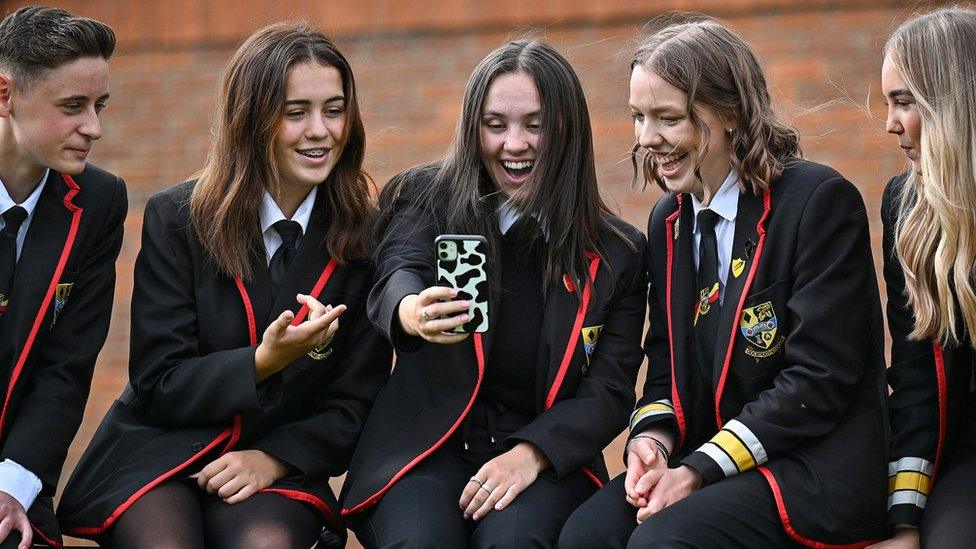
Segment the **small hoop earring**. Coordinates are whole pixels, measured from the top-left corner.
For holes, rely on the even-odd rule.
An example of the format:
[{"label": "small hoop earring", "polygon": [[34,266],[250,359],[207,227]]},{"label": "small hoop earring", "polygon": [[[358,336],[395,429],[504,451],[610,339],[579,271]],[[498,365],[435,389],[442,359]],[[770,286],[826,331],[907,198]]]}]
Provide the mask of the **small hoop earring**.
[{"label": "small hoop earring", "polygon": [[731,128],[726,128],[726,132],[730,135],[732,135],[733,131],[733,129]]}]

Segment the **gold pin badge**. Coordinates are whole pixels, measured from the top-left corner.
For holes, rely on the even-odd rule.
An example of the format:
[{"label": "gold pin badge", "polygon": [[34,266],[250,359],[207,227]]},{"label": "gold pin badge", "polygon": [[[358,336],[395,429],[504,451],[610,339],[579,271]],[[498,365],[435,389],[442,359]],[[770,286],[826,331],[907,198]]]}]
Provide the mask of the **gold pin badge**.
[{"label": "gold pin badge", "polygon": [[731,270],[734,278],[738,278],[742,273],[744,269],[745,263],[742,259],[737,259],[732,260],[731,266]]}]

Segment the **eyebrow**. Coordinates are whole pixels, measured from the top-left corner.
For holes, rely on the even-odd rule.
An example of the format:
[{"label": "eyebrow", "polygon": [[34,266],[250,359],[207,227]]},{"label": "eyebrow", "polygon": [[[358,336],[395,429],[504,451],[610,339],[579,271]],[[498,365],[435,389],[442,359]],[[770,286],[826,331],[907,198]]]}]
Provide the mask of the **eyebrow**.
[{"label": "eyebrow", "polygon": [[[60,101],[85,101],[90,100],[88,96],[80,94],[76,94],[78,95],[74,95],[67,97],[61,98]],[[111,95],[106,93],[95,100],[107,100]]]},{"label": "eyebrow", "polygon": [[[311,101],[307,99],[294,99],[290,100],[286,100],[284,105],[311,105]],[[325,100],[324,103],[330,103],[336,101],[344,101],[345,97],[342,95],[336,95]]]},{"label": "eyebrow", "polygon": [[[685,112],[685,108],[683,105],[671,104],[664,104],[664,105],[653,108],[648,111],[652,113],[657,113],[665,111]],[[641,109],[632,104],[629,104],[629,108],[634,111],[640,111]]]},{"label": "eyebrow", "polygon": [[911,91],[906,89],[898,89],[890,91],[886,96],[891,98],[899,96],[905,96],[905,95],[914,97]]},{"label": "eyebrow", "polygon": [[[490,117],[505,118],[506,114],[501,112],[493,111],[485,111],[482,116],[483,118]],[[541,117],[541,110],[537,111],[534,111],[527,114],[526,117],[527,118]]]}]

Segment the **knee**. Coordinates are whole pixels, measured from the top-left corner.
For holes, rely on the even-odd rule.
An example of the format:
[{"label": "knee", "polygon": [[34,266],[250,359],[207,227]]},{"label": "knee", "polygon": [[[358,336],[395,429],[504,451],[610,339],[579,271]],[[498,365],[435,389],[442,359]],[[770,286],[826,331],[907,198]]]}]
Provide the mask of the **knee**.
[{"label": "knee", "polygon": [[588,514],[579,512],[572,514],[563,527],[558,539],[558,548],[563,549],[589,549],[595,547],[606,547],[610,539],[616,538],[616,533],[610,532],[608,527]]},{"label": "knee", "polygon": [[229,547],[238,547],[246,549],[273,549],[286,547],[303,548],[311,547],[316,539],[297,539],[298,534],[284,524],[270,523],[265,523],[250,525],[239,530],[232,543],[228,544]]},{"label": "knee", "polygon": [[691,522],[672,516],[665,520],[660,515],[651,517],[636,528],[630,537],[627,545],[628,549],[650,547],[665,549],[692,548],[701,546],[694,539],[694,528],[700,528],[704,525],[698,524],[693,527]]}]

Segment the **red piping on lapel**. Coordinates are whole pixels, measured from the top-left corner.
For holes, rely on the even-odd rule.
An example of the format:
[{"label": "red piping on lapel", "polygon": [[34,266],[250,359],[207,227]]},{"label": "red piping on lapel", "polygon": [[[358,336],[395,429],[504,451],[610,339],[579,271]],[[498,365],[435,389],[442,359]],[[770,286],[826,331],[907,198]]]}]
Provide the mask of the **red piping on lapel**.
[{"label": "red piping on lapel", "polygon": [[671,394],[679,433],[678,442],[678,448],[682,447],[686,436],[686,425],[681,402],[676,383],[676,373],[674,353],[674,344],[672,314],[671,304],[672,298],[672,279],[674,246],[673,241],[673,223],[681,215],[682,195],[677,194],[677,210],[665,219],[666,227],[666,249],[667,253],[666,278],[666,312],[668,327],[669,348],[671,369]]},{"label": "red piping on lapel", "polygon": [[587,477],[597,485],[598,489],[603,489],[604,484],[599,478],[592,470],[587,467],[583,467],[581,470]]},{"label": "red piping on lapel", "polygon": [[[317,299],[319,295],[331,277],[337,265],[335,258],[331,258],[311,291],[309,295]],[[308,314],[309,310],[307,304],[302,306],[292,321],[292,326],[297,325],[304,321]]]},{"label": "red piping on lapel", "polygon": [[140,498],[155,487],[178,473],[218,446],[225,440],[234,436],[233,428],[228,428],[221,433],[205,447],[183,462],[145,485],[129,497],[117,508],[111,514],[100,526],[88,527],[70,527],[66,529],[70,533],[84,535],[96,535],[101,533],[114,523],[124,512]]},{"label": "red piping on lapel", "polygon": [[250,345],[257,345],[256,322],[252,304],[245,286],[241,278],[239,277],[235,277],[235,284],[241,296],[245,311],[248,328]]},{"label": "red piping on lapel", "polygon": [[63,179],[69,188],[63,200],[64,207],[73,214],[67,237],[50,283],[27,339],[11,373],[0,418],[0,437],[2,437],[7,417],[8,408],[16,385],[44,319],[47,310],[55,293],[57,284],[62,274],[76,238],[83,212],[83,209],[72,203],[73,198],[80,192],[80,187],[70,175],[61,174]]},{"label": "red piping on lapel", "polygon": [[600,262],[600,256],[589,251],[587,255],[590,259],[589,276],[585,283],[581,301],[561,363],[546,399],[545,407],[546,411],[553,405],[558,392],[562,384],[578,343],[586,311],[588,307]]},{"label": "red piping on lapel", "polygon": [[485,360],[481,334],[475,333],[472,337],[478,369],[478,375],[475,386],[467,404],[458,418],[445,434],[428,449],[413,459],[397,472],[391,478],[381,489],[352,508],[343,508],[341,512],[342,516],[347,516],[362,511],[375,503],[401,478],[415,466],[439,448],[457,429],[469,412],[475,401],[483,379],[485,368]]},{"label": "red piping on lapel", "polygon": [[757,469],[765,478],[772,490],[780,519],[786,533],[795,541],[803,545],[817,549],[861,549],[876,542],[874,541],[863,541],[850,544],[829,544],[808,538],[800,534],[793,526],[785,505],[778,483],[773,475],[766,466],[761,466]]},{"label": "red piping on lapel", "polygon": [[932,482],[934,485],[940,464],[946,435],[947,415],[947,387],[944,357],[942,346],[937,341],[933,340],[933,349],[937,376],[939,423],[937,449],[932,477]]},{"label": "red piping on lapel", "polygon": [[720,409],[721,400],[735,344],[736,335],[739,329],[738,323],[740,315],[759,264],[762,255],[766,233],[764,225],[771,208],[771,190],[765,189],[763,196],[763,212],[757,224],[756,231],[760,235],[753,255],[749,273],[742,289],[733,320],[731,331],[722,370],[716,390],[715,397],[715,416],[717,428],[721,429],[723,425]]},{"label": "red piping on lapel", "polygon": [[335,516],[334,512],[330,509],[324,501],[312,494],[297,490],[289,489],[266,488],[260,490],[261,493],[274,493],[290,499],[304,502],[313,505],[326,519],[329,523],[338,528],[345,529],[346,525],[342,520]]}]

